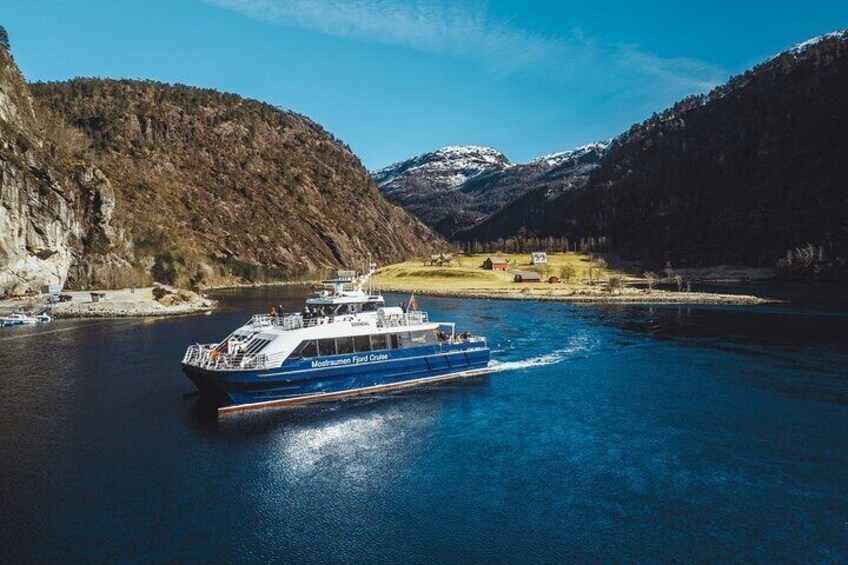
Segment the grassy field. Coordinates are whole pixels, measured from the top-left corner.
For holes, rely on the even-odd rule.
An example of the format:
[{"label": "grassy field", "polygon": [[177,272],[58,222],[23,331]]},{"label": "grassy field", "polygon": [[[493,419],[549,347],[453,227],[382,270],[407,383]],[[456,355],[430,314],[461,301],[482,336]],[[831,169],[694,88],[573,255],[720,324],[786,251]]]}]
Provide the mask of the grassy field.
[{"label": "grassy field", "polygon": [[[373,279],[375,288],[384,291],[404,292],[472,298],[494,298],[528,300],[550,300],[580,303],[681,304],[759,304],[767,301],[753,296],[692,292],[673,292],[657,289],[648,292],[643,280],[638,277],[600,267],[587,255],[575,253],[562,253],[548,254],[548,264],[533,266],[530,253],[520,254],[498,254],[509,262],[507,272],[486,270],[481,268],[488,254],[456,255],[449,265],[439,266],[431,265],[428,260],[419,259],[387,266],[378,270]],[[514,281],[515,273],[532,270],[540,274],[542,282],[518,283]],[[608,283],[611,276],[619,277],[623,284],[620,288],[612,289]],[[550,276],[560,277],[559,283],[547,283]],[[573,274],[568,281],[564,275],[566,269]]]},{"label": "grassy field", "polygon": [[[529,252],[524,254],[498,254],[509,262],[507,272],[485,270],[481,267],[489,254],[455,255],[449,266],[431,266],[429,261],[415,260],[388,266],[378,270],[374,279],[375,285],[389,287],[393,290],[419,290],[426,289],[442,291],[503,290],[514,291],[524,289],[549,289],[553,287],[579,287],[588,283],[590,267],[595,279],[607,280],[612,272],[607,269],[600,269],[592,263],[588,255],[573,253],[548,254],[548,265],[532,266]],[[536,283],[514,283],[515,274],[522,271],[533,271],[541,274],[542,282]],[[568,283],[564,281],[557,285],[551,285],[547,281],[550,276],[562,277],[564,269],[570,267],[573,271],[573,276]]]}]

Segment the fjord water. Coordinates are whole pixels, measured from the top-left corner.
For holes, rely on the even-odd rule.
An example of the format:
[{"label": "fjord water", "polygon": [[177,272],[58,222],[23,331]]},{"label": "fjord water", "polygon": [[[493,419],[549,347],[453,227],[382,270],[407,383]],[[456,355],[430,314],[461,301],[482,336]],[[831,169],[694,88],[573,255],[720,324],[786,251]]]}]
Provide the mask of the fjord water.
[{"label": "fjord water", "polygon": [[307,290],[294,287],[220,293],[227,309],[212,315],[164,320],[82,320],[1,332],[0,344],[0,494],[5,517],[0,522],[0,558],[4,562],[270,562],[567,562],[697,560],[846,562],[848,550],[848,312],[836,293],[819,287],[779,288],[775,295],[793,297],[794,304],[753,307],[593,307],[523,302],[418,298],[433,317],[488,336],[497,367],[489,376],[364,399],[217,420],[199,400],[182,396],[193,389],[178,365],[187,344],[215,340],[273,302],[297,310]]}]

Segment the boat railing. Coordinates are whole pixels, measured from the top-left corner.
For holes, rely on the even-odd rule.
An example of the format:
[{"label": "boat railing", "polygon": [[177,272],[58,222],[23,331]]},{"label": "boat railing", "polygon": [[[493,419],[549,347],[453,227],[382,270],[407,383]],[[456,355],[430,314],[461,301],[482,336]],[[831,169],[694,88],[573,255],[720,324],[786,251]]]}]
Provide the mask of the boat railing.
[{"label": "boat railing", "polygon": [[279,367],[285,357],[284,353],[247,355],[242,352],[226,353],[219,351],[216,344],[196,345],[189,346],[183,358],[184,364],[204,369],[215,370],[258,370]]},{"label": "boat railing", "polygon": [[[329,324],[339,321],[351,321],[355,315],[351,314],[343,314],[336,316],[322,316],[305,318],[299,314],[291,314],[280,316],[264,314],[252,315],[247,325],[260,328],[264,326],[286,330],[293,330]],[[377,327],[394,327],[416,325],[428,323],[429,317],[427,312],[411,311],[406,313],[383,316],[377,316]]]}]

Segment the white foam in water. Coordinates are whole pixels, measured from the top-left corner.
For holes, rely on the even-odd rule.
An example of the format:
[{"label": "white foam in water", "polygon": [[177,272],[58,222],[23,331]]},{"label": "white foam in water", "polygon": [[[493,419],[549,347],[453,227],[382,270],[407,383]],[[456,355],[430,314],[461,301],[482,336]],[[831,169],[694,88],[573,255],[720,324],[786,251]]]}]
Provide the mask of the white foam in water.
[{"label": "white foam in water", "polygon": [[499,372],[558,364],[565,360],[572,359],[588,352],[595,348],[597,343],[591,341],[588,335],[584,334],[578,334],[570,338],[566,347],[538,356],[522,360],[501,362],[497,360],[492,360],[488,368],[492,372]]}]

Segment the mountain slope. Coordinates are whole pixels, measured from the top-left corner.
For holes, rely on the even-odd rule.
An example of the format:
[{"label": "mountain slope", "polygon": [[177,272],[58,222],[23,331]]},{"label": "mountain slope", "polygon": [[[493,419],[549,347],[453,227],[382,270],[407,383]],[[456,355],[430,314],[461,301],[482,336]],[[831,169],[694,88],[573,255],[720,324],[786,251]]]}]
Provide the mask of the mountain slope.
[{"label": "mountain slope", "polygon": [[790,249],[810,243],[823,255],[845,258],[848,235],[848,95],[848,31],[808,41],[761,64],[705,96],[688,98],[616,138],[584,186],[575,191],[557,192],[537,188],[462,236],[480,240],[509,236],[523,230],[546,236],[608,236],[624,254],[656,263],[668,259],[683,264],[714,264],[728,262],[770,266]]},{"label": "mountain slope", "polygon": [[474,200],[463,191],[464,184],[512,169],[513,165],[504,155],[492,148],[475,146],[459,146],[444,148],[391,165],[372,174],[384,196],[415,214],[431,227],[437,227],[448,215],[469,214],[476,218]]},{"label": "mountain slope", "polygon": [[380,262],[390,262],[426,252],[434,238],[428,229],[401,209],[385,201],[363,167],[349,149],[307,118],[260,102],[210,90],[147,81],[78,79],[67,82],[30,85],[42,111],[56,114],[84,133],[90,145],[88,155],[110,177],[116,193],[115,220],[132,243],[135,263],[159,280],[184,284],[279,278],[325,267],[360,264],[369,252]]},{"label": "mountain slope", "polygon": [[424,222],[444,235],[450,237],[470,228],[530,190],[542,186],[569,185],[589,172],[605,149],[605,144],[598,142],[571,151],[548,155],[524,164],[513,164],[501,153],[493,149],[473,146],[445,148],[386,167],[373,175],[381,190],[388,198],[419,216]]}]

